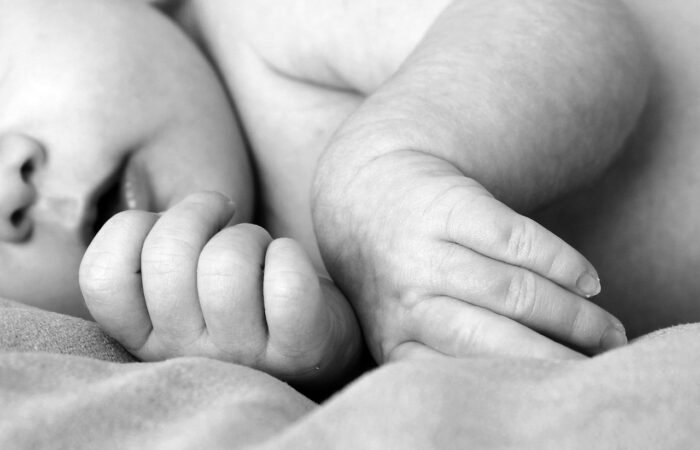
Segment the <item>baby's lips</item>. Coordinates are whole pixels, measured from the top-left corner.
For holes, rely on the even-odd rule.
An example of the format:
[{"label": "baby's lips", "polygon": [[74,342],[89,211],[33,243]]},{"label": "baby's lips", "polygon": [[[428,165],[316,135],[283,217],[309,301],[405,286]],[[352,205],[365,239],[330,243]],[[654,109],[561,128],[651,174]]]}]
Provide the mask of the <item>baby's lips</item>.
[{"label": "baby's lips", "polygon": [[122,209],[133,209],[150,211],[152,206],[152,190],[149,182],[148,173],[143,168],[131,161],[125,166],[124,176],[120,188],[119,199]]}]

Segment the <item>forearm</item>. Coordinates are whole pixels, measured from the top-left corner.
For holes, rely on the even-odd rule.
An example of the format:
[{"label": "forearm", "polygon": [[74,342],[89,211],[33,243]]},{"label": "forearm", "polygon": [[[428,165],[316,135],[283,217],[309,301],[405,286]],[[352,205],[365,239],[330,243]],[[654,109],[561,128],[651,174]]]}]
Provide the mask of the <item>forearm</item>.
[{"label": "forearm", "polygon": [[433,24],[422,41],[395,75],[382,85],[341,128],[320,163],[316,187],[320,193],[328,183],[343,183],[343,174],[350,176],[382,155],[407,149],[420,151],[448,162],[464,175],[476,179],[498,198],[517,210],[526,210],[585,182],[601,172],[617,153],[636,120],[645,100],[648,73],[645,50],[635,26],[616,2],[602,1],[477,1],[454,1]]}]

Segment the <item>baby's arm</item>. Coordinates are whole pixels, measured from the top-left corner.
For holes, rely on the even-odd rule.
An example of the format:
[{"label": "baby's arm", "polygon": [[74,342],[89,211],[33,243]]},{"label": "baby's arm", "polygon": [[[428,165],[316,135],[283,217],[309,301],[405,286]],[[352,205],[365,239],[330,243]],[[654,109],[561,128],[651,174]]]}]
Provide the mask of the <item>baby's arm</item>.
[{"label": "baby's arm", "polygon": [[118,214],[104,225],[85,254],[80,271],[80,283],[88,307],[95,320],[140,360],[151,361],[180,356],[204,356],[258,368],[304,388],[312,388],[342,380],[356,361],[362,341],[352,311],[333,284],[318,277],[302,248],[290,239],[272,239],[264,229],[250,224],[227,225],[234,215],[235,206],[223,195],[206,192],[190,195],[161,215],[142,211],[129,211]]},{"label": "baby's arm", "polygon": [[614,1],[473,1],[454,1],[436,21],[397,73],[375,92],[341,128],[320,162],[315,185],[314,216],[320,246],[331,275],[354,303],[373,353],[380,360],[389,359],[417,342],[444,353],[460,355],[489,352],[555,356],[568,356],[564,348],[524,328],[522,324],[592,353],[624,342],[624,337],[613,332],[621,326],[614,318],[583,298],[598,292],[595,270],[582,256],[532,221],[513,211],[527,212],[598,175],[612,159],[639,114],[645,98],[647,75],[645,53],[625,11]]}]

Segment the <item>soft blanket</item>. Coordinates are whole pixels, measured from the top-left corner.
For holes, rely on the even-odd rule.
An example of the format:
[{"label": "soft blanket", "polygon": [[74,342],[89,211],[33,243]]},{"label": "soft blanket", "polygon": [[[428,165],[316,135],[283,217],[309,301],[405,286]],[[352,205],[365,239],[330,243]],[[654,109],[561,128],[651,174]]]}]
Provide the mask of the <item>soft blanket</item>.
[{"label": "soft blanket", "polygon": [[434,358],[390,364],[366,374],[321,405],[316,405],[279,380],[245,367],[197,358],[177,359],[159,363],[136,363],[93,323],[4,302],[0,307],[0,449],[184,448],[349,448],[405,449],[456,448],[498,449],[503,448],[628,448],[633,449],[698,448],[700,414],[700,326],[690,325],[666,330],[625,347],[582,362],[474,358],[465,360]]}]

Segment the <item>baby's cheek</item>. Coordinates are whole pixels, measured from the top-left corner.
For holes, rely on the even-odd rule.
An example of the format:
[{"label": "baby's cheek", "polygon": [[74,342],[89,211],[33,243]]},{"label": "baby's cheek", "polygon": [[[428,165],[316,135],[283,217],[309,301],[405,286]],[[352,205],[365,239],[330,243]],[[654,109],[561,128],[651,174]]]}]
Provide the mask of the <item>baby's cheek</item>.
[{"label": "baby's cheek", "polygon": [[61,270],[56,271],[55,280],[52,284],[57,287],[51,290],[51,286],[47,286],[43,293],[35,297],[40,304],[37,306],[51,311],[92,320],[91,316],[86,306],[79,287],[78,276],[79,261],[68,260]]},{"label": "baby's cheek", "polygon": [[39,308],[64,314],[90,319],[90,315],[86,307],[79,289],[78,278],[79,265],[86,247],[79,243],[72,244],[66,239],[51,241],[46,235],[40,234],[36,238],[15,248],[8,252],[6,261],[11,262],[11,266],[0,272],[0,296]]}]

